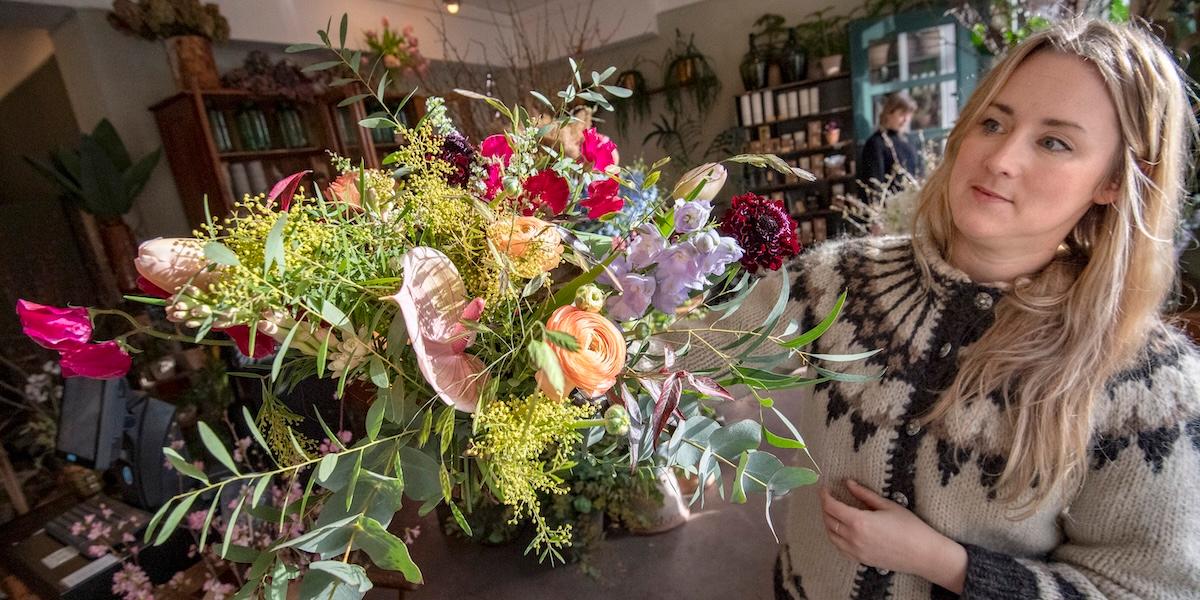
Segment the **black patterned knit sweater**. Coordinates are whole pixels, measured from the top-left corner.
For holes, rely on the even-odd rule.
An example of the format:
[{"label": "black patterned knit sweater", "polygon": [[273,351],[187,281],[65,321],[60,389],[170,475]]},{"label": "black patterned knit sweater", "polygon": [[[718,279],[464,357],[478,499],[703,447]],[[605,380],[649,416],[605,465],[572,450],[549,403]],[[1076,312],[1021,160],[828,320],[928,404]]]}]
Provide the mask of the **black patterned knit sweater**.
[{"label": "black patterned knit sweater", "polygon": [[[913,420],[926,412],[955,376],[958,356],[993,324],[993,308],[1005,290],[977,284],[932,253],[933,279],[925,282],[914,260],[914,245],[907,237],[837,241],[809,251],[792,270],[790,314],[781,323],[796,319],[805,329],[827,315],[841,290],[849,291],[842,318],[810,350],[819,353],[852,353],[883,349],[852,370],[867,373],[885,371],[880,380],[865,384],[829,383],[818,386],[802,408],[801,431],[835,497],[859,507],[840,482],[849,476],[912,510],[932,527],[967,547],[968,569],[963,597],[989,599],[1200,598],[1200,354],[1177,330],[1164,327],[1143,352],[1137,366],[1112,379],[1097,407],[1089,469],[1080,489],[1059,494],[1030,517],[1015,521],[1011,510],[995,498],[995,484],[1012,441],[999,401],[977,401],[924,428]],[[816,488],[797,489],[790,500],[787,543],[780,554],[776,575],[777,598],[894,599],[955,597],[918,577],[866,567],[842,557],[824,534]],[[761,323],[783,280],[776,276],[761,282],[752,299],[732,319]]]}]

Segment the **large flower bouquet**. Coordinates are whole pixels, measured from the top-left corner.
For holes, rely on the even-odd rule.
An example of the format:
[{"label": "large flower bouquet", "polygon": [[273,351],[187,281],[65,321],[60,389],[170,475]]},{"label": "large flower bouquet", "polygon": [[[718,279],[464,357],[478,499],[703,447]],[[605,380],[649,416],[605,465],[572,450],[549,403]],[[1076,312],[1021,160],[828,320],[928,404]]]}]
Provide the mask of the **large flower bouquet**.
[{"label": "large flower bouquet", "polygon": [[[565,491],[562,478],[580,461],[616,464],[648,477],[668,466],[717,482],[735,503],[757,491],[770,501],[817,479],[812,470],[784,465],[768,448],[803,449],[799,434],[762,392],[848,376],[817,366],[811,376],[777,374],[770,367],[796,355],[833,323],[837,310],[810,332],[780,323],[787,297],[786,285],[760,328],[730,332],[712,318],[737,310],[763,271],[778,269],[797,252],[796,227],[780,203],[751,195],[738,196],[721,220],[713,219],[711,201],[725,181],[725,168],[713,163],[693,170],[636,219],[621,219],[625,190],[653,188],[666,159],[631,182],[612,141],[590,128],[574,150],[554,133],[572,122],[570,108],[582,101],[611,111],[610,99],[629,92],[605,83],[616,69],[585,75],[572,60],[573,79],[555,101],[533,92],[543,115],[469,92],[505,116],[512,127],[473,145],[456,131],[440,99],[432,98],[422,122],[406,128],[395,112],[374,114],[361,125],[394,129],[405,143],[376,171],[335,156],[341,176],[324,190],[307,187],[306,171],[286,178],[265,195],[245,198],[232,216],[211,220],[193,238],[152,240],[142,245],[136,264],[145,285],[177,329],[169,332],[140,325],[112,340],[94,341],[91,319],[116,311],[48,307],[22,301],[18,309],[32,339],[61,353],[66,376],[113,377],[123,375],[136,333],[217,343],[221,331],[261,365],[265,401],[257,416],[243,408],[244,426],[275,468],[251,472],[241,469],[217,434],[202,422],[198,432],[211,458],[229,473],[218,477],[168,447],[165,457],[195,485],[157,511],[145,539],[163,541],[189,512],[204,511],[210,521],[224,490],[243,489],[225,524],[249,517],[286,524],[319,513],[301,534],[284,536],[263,550],[218,540],[221,555],[248,564],[243,591],[278,590],[299,577],[306,598],[340,588],[359,594],[370,587],[362,563],[399,571],[412,582],[422,579],[402,540],[386,529],[405,497],[428,510],[444,502],[463,529],[470,530],[465,514],[484,503],[504,505],[535,532],[529,550],[556,561],[571,531],[547,525],[538,498]],[[338,395],[364,399],[365,426],[352,443],[315,415],[327,437],[322,449],[292,426],[300,416],[281,409],[278,396],[306,378],[334,378]],[[322,42],[290,48],[334,53],[322,67],[349,69],[367,90],[384,90],[345,46],[346,19],[337,45],[323,29]],[[744,384],[761,407],[758,418],[722,425],[709,405],[735,400],[728,388]],[[805,176],[771,155],[742,155],[727,159]],[[681,368],[689,351],[719,357],[719,368],[693,372]],[[271,485],[298,491],[268,511],[260,500]],[[616,235],[598,234],[597,221],[616,227]],[[710,332],[728,336],[717,347]]]}]

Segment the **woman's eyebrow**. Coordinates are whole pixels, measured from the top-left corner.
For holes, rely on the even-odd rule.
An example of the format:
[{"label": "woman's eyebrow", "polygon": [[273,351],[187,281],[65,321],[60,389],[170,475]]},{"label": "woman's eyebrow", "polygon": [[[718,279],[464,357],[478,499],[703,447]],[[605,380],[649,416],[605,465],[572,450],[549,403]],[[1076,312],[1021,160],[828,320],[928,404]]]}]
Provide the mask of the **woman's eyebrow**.
[{"label": "woman's eyebrow", "polygon": [[[1076,122],[1064,119],[1056,118],[1046,118],[1042,120],[1042,124],[1052,127],[1064,127],[1077,129],[1086,133],[1086,128]],[[989,106],[1010,117],[1015,115],[1015,111],[1011,106],[998,102],[992,102]]]}]

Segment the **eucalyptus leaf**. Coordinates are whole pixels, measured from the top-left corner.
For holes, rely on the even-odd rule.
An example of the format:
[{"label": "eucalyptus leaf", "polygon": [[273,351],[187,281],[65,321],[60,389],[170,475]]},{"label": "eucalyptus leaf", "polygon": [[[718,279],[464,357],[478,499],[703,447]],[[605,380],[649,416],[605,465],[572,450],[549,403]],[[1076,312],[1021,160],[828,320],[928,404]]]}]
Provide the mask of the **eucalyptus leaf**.
[{"label": "eucalyptus leaf", "polygon": [[218,264],[229,266],[236,266],[240,265],[240,261],[235,253],[222,243],[215,241],[211,241],[204,245],[203,251],[205,258]]},{"label": "eucalyptus leaf", "polygon": [[208,453],[220,462],[234,474],[239,474],[237,467],[231,456],[220,439],[207,423],[200,421],[198,427],[201,439]]}]

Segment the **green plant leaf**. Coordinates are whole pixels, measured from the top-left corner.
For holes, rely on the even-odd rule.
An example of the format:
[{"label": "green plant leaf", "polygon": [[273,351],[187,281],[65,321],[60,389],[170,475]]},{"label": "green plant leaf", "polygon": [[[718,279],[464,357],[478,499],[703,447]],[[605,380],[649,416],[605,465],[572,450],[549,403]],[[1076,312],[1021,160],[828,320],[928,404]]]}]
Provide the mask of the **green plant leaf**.
[{"label": "green plant leaf", "polygon": [[727,459],[731,460],[741,452],[758,448],[761,442],[761,425],[752,419],[746,419],[721,428],[713,432],[708,440],[715,453]]},{"label": "green plant leaf", "polygon": [[328,480],[333,473],[336,467],[338,459],[338,453],[334,452],[325,455],[318,464],[317,475],[318,481],[323,483]]},{"label": "green plant leaf", "polygon": [[285,48],[285,53],[298,53],[316,50],[321,50],[326,49],[324,45],[313,43],[300,43],[291,45]]},{"label": "green plant leaf", "polygon": [[119,170],[115,166],[112,159],[94,139],[84,136],[80,146],[80,183],[82,191],[82,200],[87,211],[99,216],[108,217],[117,217],[129,211],[133,198],[128,195]]},{"label": "green plant leaf", "polygon": [[238,491],[238,501],[228,521],[226,533],[223,539],[221,550],[219,555],[223,558],[227,556],[231,542],[234,536],[232,531],[235,531],[238,519],[246,501],[246,497],[242,491]]},{"label": "green plant leaf", "polygon": [[560,347],[568,351],[573,352],[578,352],[580,347],[577,339],[573,336],[563,332],[552,330],[546,330],[546,336],[547,340]]},{"label": "green plant leaf", "polygon": [[208,453],[220,462],[233,473],[237,475],[239,471],[231,456],[220,439],[207,423],[200,421],[197,426],[200,434],[201,439]]},{"label": "green plant leaf", "polygon": [[248,408],[243,403],[242,410],[244,420],[253,437],[267,455],[271,458],[273,462],[277,462],[274,458],[271,448],[266,442],[262,434],[260,429],[254,419],[251,415]]},{"label": "green plant leaf", "polygon": [[735,503],[745,503],[747,499],[743,479],[746,470],[749,462],[750,452],[743,452],[740,457],[736,470],[734,478],[734,484],[731,496],[731,501]]},{"label": "green plant leaf", "polygon": [[187,476],[202,482],[207,486],[209,482],[207,476],[199,469],[187,461],[172,448],[168,447],[164,447],[163,452],[173,467],[180,473]]},{"label": "green plant leaf", "polygon": [[438,474],[439,466],[436,460],[420,450],[404,445],[400,450],[401,466],[405,488],[404,494],[414,500],[422,503],[440,499],[442,495]]},{"label": "green plant leaf", "polygon": [[368,554],[374,564],[383,569],[401,572],[407,581],[414,583],[423,583],[423,578],[421,572],[409,554],[408,548],[401,539],[390,533],[375,519],[368,517],[363,517],[359,522],[361,530],[355,540],[356,545]]},{"label": "green plant leaf", "polygon": [[386,396],[377,396],[371,405],[366,416],[366,431],[368,440],[375,441],[381,428],[384,416],[384,412],[389,400]]},{"label": "green plant leaf", "polygon": [[141,192],[161,158],[161,149],[157,149],[141,159],[130,168],[121,173],[122,184],[125,186],[127,196],[132,199],[137,197]]},{"label": "green plant leaf", "polygon": [[203,248],[205,258],[218,264],[230,266],[236,266],[240,265],[240,261],[235,253],[222,243],[215,241],[209,241]]},{"label": "green plant leaf", "polygon": [[276,265],[278,274],[281,278],[285,273],[285,264],[284,233],[288,219],[288,213],[280,213],[271,228],[266,239],[264,249],[264,255],[263,276],[266,277],[269,273],[272,265]]},{"label": "green plant leaf", "polygon": [[786,449],[805,449],[806,445],[801,441],[779,436],[773,433],[764,425],[762,425],[762,433],[764,438],[769,445],[779,448]]},{"label": "green plant leaf", "polygon": [[306,73],[310,73],[329,69],[337,67],[343,64],[339,59],[334,61],[325,61],[311,64],[302,68],[302,72]]},{"label": "green plant leaf", "polygon": [[372,588],[372,584],[368,578],[362,566],[354,564],[344,563],[340,561],[325,560],[309,563],[309,570],[327,573],[344,583],[351,586],[361,593],[365,593]]},{"label": "green plant leaf", "polygon": [[163,522],[158,530],[154,545],[161,545],[169,538],[188,511],[199,495],[199,492],[194,492],[186,496],[182,497]]}]

